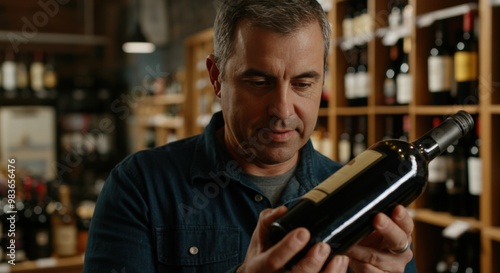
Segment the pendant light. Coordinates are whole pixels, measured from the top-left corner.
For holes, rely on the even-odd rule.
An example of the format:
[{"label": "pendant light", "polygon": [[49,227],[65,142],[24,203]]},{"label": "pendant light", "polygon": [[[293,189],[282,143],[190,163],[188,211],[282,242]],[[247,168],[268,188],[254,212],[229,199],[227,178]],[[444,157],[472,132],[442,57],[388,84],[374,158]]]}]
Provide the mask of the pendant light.
[{"label": "pendant light", "polygon": [[136,54],[147,53],[151,53],[155,51],[155,45],[147,40],[142,31],[140,23],[140,11],[139,13],[140,6],[139,1],[136,0],[135,17],[136,20],[133,33],[122,46],[122,50],[127,53]]}]

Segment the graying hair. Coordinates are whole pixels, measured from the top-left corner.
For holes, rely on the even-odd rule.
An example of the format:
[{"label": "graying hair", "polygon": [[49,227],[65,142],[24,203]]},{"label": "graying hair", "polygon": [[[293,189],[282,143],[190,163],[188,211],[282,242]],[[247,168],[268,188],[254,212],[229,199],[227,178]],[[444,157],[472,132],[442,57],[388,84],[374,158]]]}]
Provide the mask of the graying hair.
[{"label": "graying hair", "polygon": [[225,66],[228,60],[232,56],[234,49],[235,32],[238,22],[245,19],[253,26],[263,27],[279,33],[288,34],[304,26],[314,22],[318,22],[322,31],[324,42],[324,69],[327,70],[327,60],[330,44],[331,27],[327,17],[320,4],[315,0],[222,0],[218,4],[219,8],[214,25],[214,53],[217,65],[220,71],[220,81],[224,76]]}]

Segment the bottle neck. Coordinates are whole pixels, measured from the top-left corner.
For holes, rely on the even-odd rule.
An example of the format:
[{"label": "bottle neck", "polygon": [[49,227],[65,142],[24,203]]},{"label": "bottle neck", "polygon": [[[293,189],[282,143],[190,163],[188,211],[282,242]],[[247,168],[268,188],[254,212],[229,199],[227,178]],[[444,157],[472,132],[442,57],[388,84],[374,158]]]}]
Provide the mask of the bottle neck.
[{"label": "bottle neck", "polygon": [[436,127],[432,129],[415,141],[413,143],[424,157],[428,161],[432,160],[443,152],[449,146],[462,137],[474,127],[474,121],[470,115],[462,111],[450,117],[449,117]]},{"label": "bottle neck", "polygon": [[463,31],[464,33],[468,33],[472,32],[474,25],[474,12],[472,11],[470,11],[465,14],[464,13],[463,22]]}]

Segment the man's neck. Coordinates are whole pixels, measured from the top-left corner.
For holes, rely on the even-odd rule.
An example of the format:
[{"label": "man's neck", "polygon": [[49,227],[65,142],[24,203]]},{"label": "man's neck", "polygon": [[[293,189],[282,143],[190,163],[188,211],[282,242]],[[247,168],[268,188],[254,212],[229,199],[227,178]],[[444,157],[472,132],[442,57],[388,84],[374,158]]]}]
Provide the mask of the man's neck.
[{"label": "man's neck", "polygon": [[258,176],[274,176],[281,175],[287,172],[296,167],[299,157],[299,153],[297,153],[290,159],[284,162],[273,164],[267,164],[260,161],[256,158],[250,161],[245,158],[239,154],[235,150],[228,146],[228,144],[225,140],[225,131],[223,126],[216,133],[218,141],[226,148],[231,157],[237,161],[243,172],[253,175]]}]

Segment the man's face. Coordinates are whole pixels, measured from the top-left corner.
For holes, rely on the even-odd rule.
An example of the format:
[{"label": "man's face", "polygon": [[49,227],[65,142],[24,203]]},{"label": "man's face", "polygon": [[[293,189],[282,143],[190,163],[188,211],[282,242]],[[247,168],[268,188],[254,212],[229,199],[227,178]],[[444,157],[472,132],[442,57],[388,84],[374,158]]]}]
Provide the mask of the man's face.
[{"label": "man's face", "polygon": [[260,165],[260,164],[271,165],[297,160],[298,151],[307,141],[314,130],[317,119],[324,75],[324,42],[319,23],[312,23],[289,34],[280,34],[261,27],[253,27],[243,20],[238,26],[235,37],[234,51],[225,68],[225,76],[221,83],[220,90],[221,103],[225,122],[225,140],[230,152],[251,164]]}]

